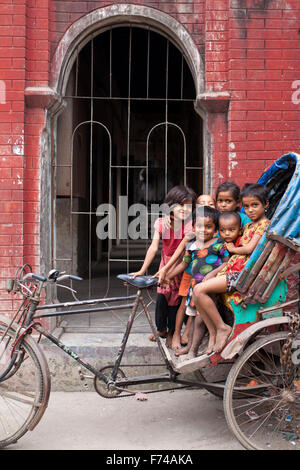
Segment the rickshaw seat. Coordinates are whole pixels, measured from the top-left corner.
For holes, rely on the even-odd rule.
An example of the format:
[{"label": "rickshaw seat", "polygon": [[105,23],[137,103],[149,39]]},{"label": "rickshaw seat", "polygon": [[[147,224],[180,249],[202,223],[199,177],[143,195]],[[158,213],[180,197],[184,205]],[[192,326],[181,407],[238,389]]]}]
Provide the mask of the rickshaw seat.
[{"label": "rickshaw seat", "polygon": [[124,282],[125,282],[137,288],[142,289],[157,285],[158,279],[159,278],[154,278],[150,275],[146,276],[138,276],[134,279],[133,276],[129,274],[119,274],[121,275],[117,275],[117,278]]},{"label": "rickshaw seat", "polygon": [[[245,307],[244,303],[235,304],[232,300],[228,300],[228,294],[224,294],[222,297],[223,302],[226,307],[230,309],[234,316],[234,324],[235,326],[240,324],[256,322],[267,318],[281,316],[283,315],[280,305],[281,304],[286,301],[287,291],[287,285],[285,280],[280,280],[277,284],[270,295],[267,301],[263,304],[260,302],[252,303],[248,303]],[[276,305],[278,305],[278,309],[276,309],[271,312],[266,316],[262,313],[263,308],[272,307]]]}]

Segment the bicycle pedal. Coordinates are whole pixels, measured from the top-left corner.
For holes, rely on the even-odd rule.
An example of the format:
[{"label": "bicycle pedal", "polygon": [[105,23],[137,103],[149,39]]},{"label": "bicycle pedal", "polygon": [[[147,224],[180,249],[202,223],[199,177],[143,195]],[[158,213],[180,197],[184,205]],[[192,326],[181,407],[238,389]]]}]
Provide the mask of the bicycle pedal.
[{"label": "bicycle pedal", "polygon": [[82,369],[80,368],[78,368],[78,372],[80,379],[80,380],[84,381],[82,380],[89,379],[93,379],[94,377],[95,376],[86,375],[82,373]]}]

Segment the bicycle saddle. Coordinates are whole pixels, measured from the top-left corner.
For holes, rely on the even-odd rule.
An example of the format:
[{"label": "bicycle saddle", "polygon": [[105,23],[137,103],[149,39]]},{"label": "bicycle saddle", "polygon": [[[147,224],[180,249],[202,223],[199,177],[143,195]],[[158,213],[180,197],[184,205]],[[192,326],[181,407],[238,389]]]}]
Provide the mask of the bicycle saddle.
[{"label": "bicycle saddle", "polygon": [[150,287],[156,285],[158,280],[157,278],[152,278],[152,276],[137,276],[134,280],[131,275],[127,274],[120,274],[116,276],[118,277],[117,278],[133,286],[141,289]]}]

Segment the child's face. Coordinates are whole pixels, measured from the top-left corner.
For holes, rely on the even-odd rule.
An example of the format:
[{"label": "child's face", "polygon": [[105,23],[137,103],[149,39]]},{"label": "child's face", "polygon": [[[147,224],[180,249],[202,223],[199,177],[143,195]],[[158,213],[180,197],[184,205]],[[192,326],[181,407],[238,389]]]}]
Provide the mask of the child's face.
[{"label": "child's face", "polygon": [[245,211],[247,215],[251,220],[251,221],[256,222],[260,220],[265,214],[265,209],[267,208],[268,204],[268,203],[264,205],[257,197],[253,196],[249,196],[247,197],[243,197],[243,200],[242,200]]},{"label": "child's face", "polygon": [[203,206],[208,206],[214,208],[215,208],[215,203],[214,198],[210,195],[202,194],[204,195],[200,195],[197,199],[197,204]]},{"label": "child's face", "polygon": [[174,219],[180,220],[183,221],[185,220],[191,215],[192,211],[192,200],[185,200],[180,204],[178,204],[173,207],[172,206],[172,211]]},{"label": "child's face", "polygon": [[216,200],[217,208],[221,213],[231,211],[235,211],[237,207],[239,207],[238,203],[234,198],[231,192],[229,191],[225,191],[223,192],[219,192]]},{"label": "child's face", "polygon": [[196,237],[197,240],[206,241],[207,241],[213,238],[216,231],[216,227],[212,219],[208,217],[197,217],[194,225],[194,229]]},{"label": "child's face", "polygon": [[240,235],[241,234],[241,230],[240,225],[236,219],[235,217],[225,218],[227,219],[222,219],[222,217],[220,217],[219,224],[219,229],[220,237],[228,243],[234,243]]}]

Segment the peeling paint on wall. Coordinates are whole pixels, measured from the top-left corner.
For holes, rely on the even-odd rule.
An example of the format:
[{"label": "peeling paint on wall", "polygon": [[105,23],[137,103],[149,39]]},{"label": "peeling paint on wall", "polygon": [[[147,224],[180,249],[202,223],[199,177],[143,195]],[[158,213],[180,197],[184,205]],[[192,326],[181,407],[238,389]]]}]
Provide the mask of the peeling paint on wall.
[{"label": "peeling paint on wall", "polygon": [[16,177],[17,175],[17,180],[15,180],[12,182],[15,186],[15,184],[20,185],[24,184],[23,183],[23,181],[20,176],[20,175],[17,174]]},{"label": "peeling paint on wall", "polygon": [[[229,157],[228,172],[228,176],[231,177],[232,175],[232,170],[237,166],[238,162],[237,159],[236,161],[237,156],[236,152],[231,151],[230,153],[229,151]],[[232,141],[229,145],[230,150],[234,150],[235,149],[235,145]]]},{"label": "peeling paint on wall", "polygon": [[12,150],[14,154],[23,156],[24,154],[24,136],[22,135],[18,137],[13,144]]}]

